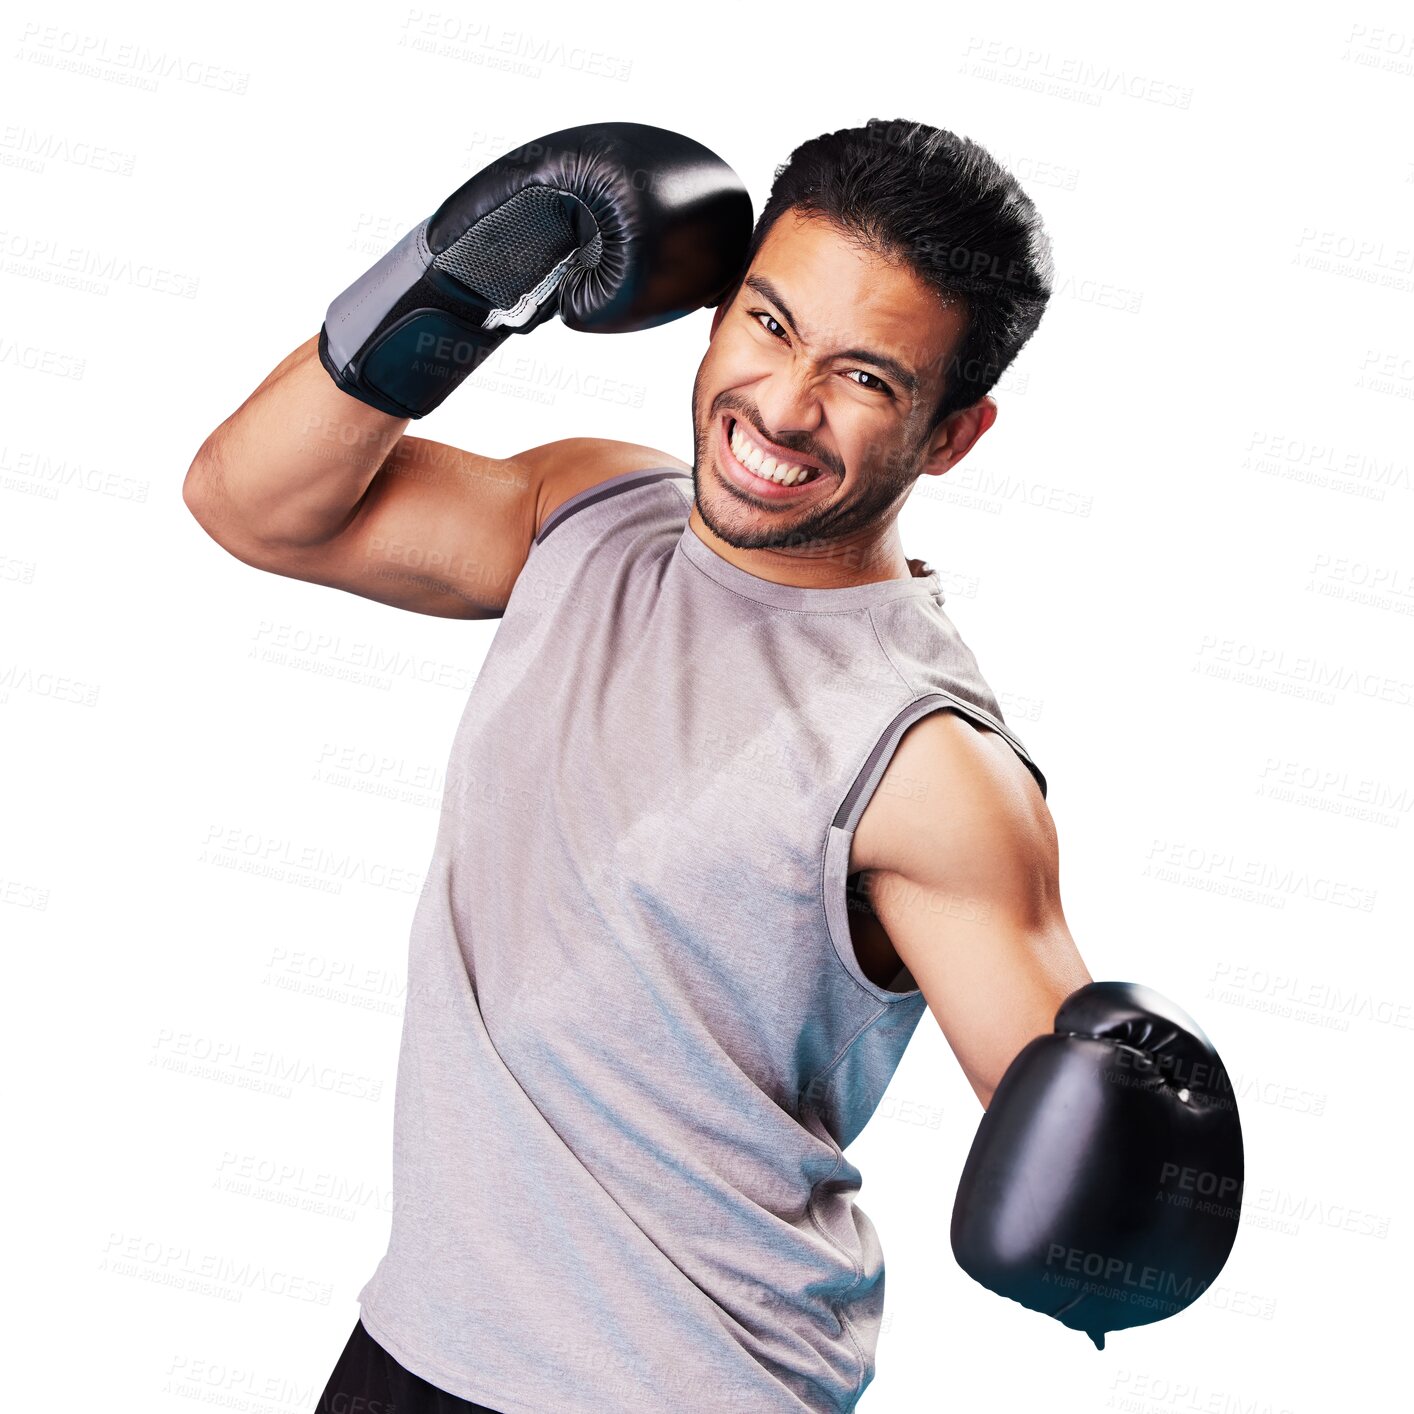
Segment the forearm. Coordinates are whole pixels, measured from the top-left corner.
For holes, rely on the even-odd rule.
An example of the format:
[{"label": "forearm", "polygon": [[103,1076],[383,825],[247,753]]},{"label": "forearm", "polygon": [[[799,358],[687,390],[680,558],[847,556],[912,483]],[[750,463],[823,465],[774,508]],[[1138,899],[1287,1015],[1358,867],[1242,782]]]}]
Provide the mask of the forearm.
[{"label": "forearm", "polygon": [[222,528],[239,527],[243,535],[277,546],[300,546],[324,543],[346,526],[410,421],[378,410],[338,389],[319,360],[317,334],[295,349],[205,441],[189,469],[183,489],[184,500],[204,526],[218,538]]}]

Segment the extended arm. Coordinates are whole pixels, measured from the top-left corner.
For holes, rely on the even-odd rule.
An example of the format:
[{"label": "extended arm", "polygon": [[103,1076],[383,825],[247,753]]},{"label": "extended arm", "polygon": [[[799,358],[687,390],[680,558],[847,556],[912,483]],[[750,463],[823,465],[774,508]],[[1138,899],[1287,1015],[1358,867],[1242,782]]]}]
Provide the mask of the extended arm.
[{"label": "extended arm", "polygon": [[1102,1350],[1107,1332],[1171,1317],[1194,1302],[1219,1274],[1236,1239],[1244,1174],[1244,1154],[1235,1097],[1218,1053],[1195,1021],[1171,1001],[1141,984],[1090,981],[1060,913],[1054,829],[1038,788],[998,733],[981,732],[949,714],[927,732],[910,729],[889,769],[908,773],[909,784],[891,803],[875,897],[875,908],[986,1107],[959,1184],[949,1235],[957,1262],[981,1285],[1084,1333]]},{"label": "extended arm", "polygon": [[875,853],[864,879],[870,902],[902,961],[906,964],[985,1109],[1009,1063],[1032,1037],[1048,1031],[1064,998],[1091,979],[1063,916],[1059,889],[1057,836],[1052,816],[1032,776],[999,733],[980,730],[953,712],[925,716],[905,734],[879,787]]}]

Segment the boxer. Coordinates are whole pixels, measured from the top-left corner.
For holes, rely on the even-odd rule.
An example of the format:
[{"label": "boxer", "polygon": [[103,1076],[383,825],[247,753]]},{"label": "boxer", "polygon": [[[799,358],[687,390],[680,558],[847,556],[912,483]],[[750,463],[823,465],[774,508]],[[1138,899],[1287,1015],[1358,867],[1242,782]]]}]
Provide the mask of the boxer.
[{"label": "boxer", "polygon": [[[1040,215],[1012,177],[976,144],[920,123],[876,121],[804,142],[781,168],[759,220],[736,173],[693,138],[636,123],[593,123],[552,133],[505,154],[460,186],[329,304],[323,322],[206,441],[186,477],[185,502],[211,537],[250,566],[442,618],[501,620],[452,745],[437,843],[412,926],[396,1107],[393,1233],[321,1405],[475,1410],[852,1409],[872,1379],[884,1300],[883,1255],[846,1150],[872,1116],[922,1014],[936,1018],[984,1110],[952,1207],[951,1249],[976,1282],[1091,1338],[1182,1312],[1222,1269],[1235,1236],[1243,1175],[1240,1127],[1223,1063],[1195,1020],[1147,985],[1092,981],[1064,919],[1047,783],[945,611],[938,571],[903,552],[897,516],[916,483],[954,467],[996,420],[991,389],[1041,322],[1053,275]],[[490,390],[508,341],[559,322],[578,335],[644,332],[706,308],[714,313],[692,394],[692,462],[640,443],[573,436],[497,457],[407,435],[464,385]]]}]

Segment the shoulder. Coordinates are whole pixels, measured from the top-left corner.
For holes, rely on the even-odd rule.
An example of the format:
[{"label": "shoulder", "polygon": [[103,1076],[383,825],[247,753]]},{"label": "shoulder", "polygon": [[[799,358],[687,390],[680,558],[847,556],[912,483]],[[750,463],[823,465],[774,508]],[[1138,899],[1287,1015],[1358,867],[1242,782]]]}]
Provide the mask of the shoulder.
[{"label": "shoulder", "polygon": [[537,536],[549,516],[569,499],[606,481],[629,472],[665,467],[691,474],[692,466],[657,448],[613,439],[574,436],[519,453],[514,460],[532,479],[536,488],[536,509],[534,532]]},{"label": "shoulder", "polygon": [[940,869],[1033,864],[1054,852],[1055,836],[1050,812],[1033,775],[1003,735],[953,710],[928,712],[904,732],[858,824],[852,858],[858,866],[919,878],[934,878]]}]

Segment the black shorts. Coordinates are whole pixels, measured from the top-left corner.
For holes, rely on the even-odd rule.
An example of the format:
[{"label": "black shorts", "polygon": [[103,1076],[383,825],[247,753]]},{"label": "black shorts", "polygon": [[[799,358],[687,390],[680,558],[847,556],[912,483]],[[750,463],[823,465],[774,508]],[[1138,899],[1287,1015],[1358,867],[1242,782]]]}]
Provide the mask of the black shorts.
[{"label": "black shorts", "polygon": [[492,1409],[445,1392],[407,1370],[373,1340],[359,1319],[338,1360],[314,1414],[498,1414]]}]

